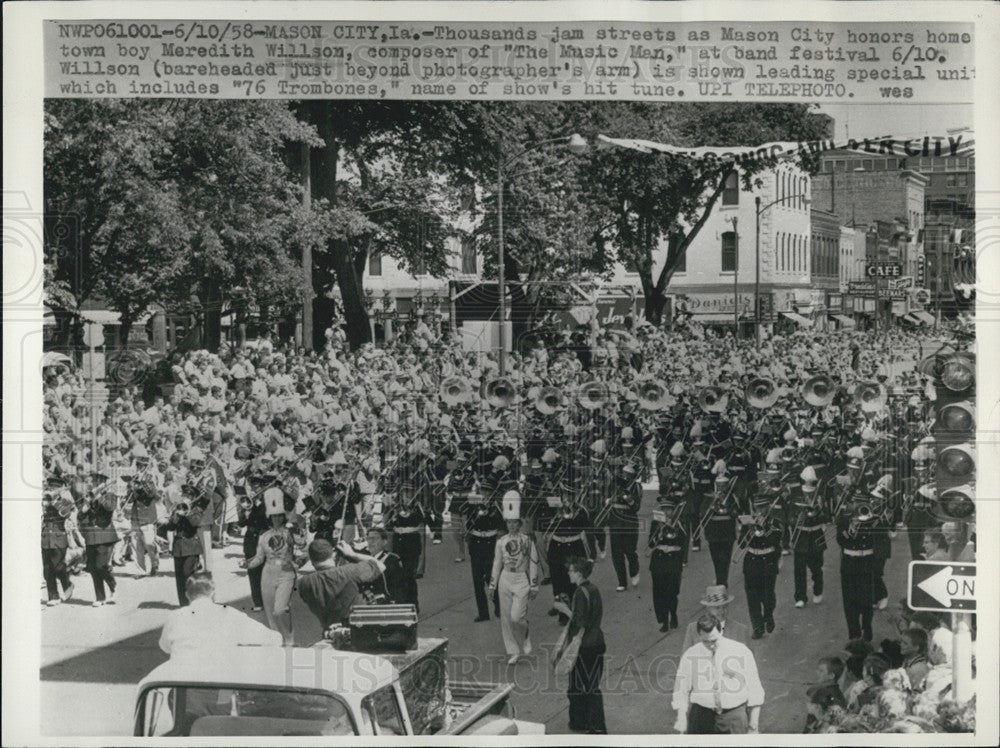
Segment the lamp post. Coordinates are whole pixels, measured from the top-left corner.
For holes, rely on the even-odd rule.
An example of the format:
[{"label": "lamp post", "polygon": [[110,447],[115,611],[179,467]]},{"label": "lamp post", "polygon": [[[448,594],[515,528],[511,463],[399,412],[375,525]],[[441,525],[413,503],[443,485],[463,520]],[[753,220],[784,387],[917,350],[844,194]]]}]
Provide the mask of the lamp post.
[{"label": "lamp post", "polygon": [[587,142],[580,134],[575,134],[542,140],[527,147],[505,160],[504,155],[504,137],[502,133],[498,145],[497,178],[497,210],[498,256],[499,326],[499,376],[505,376],[506,354],[506,334],[505,261],[503,213],[504,173],[507,168],[526,154],[543,146],[558,143],[566,143],[571,153],[578,154],[585,152],[588,146]]},{"label": "lamp post", "polygon": [[809,198],[801,194],[793,194],[774,200],[762,206],[760,196],[755,196],[755,243],[756,247],[755,260],[756,265],[754,298],[755,310],[755,337],[756,349],[760,351],[760,328],[761,324],[760,305],[760,218],[763,213],[774,205],[790,200],[801,199],[807,207],[810,203]]},{"label": "lamp post", "polygon": [[734,216],[731,220],[734,232],[734,347],[738,343],[739,335],[739,304],[738,285],[739,251],[738,217]]}]

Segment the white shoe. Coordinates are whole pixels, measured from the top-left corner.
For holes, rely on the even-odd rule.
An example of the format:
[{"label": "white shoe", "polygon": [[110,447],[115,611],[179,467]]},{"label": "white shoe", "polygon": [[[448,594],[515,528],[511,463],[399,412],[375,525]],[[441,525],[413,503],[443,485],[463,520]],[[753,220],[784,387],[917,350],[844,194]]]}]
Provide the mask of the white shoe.
[{"label": "white shoe", "polygon": [[104,605],[104,601],[95,600],[92,604],[92,607],[101,607]]},{"label": "white shoe", "polygon": [[65,588],[61,594],[61,601],[67,601],[71,598],[74,591],[75,584],[71,583],[69,587]]},{"label": "white shoe", "polygon": [[888,598],[886,597],[878,601],[877,606],[878,610],[885,610],[888,606]]},{"label": "white shoe", "polygon": [[512,655],[508,660],[508,665],[516,665],[521,657],[518,655]]},{"label": "white shoe", "polygon": [[624,586],[617,586],[616,589],[616,591],[621,592],[626,590],[626,587]]},{"label": "white shoe", "polygon": [[436,538],[432,540],[432,544],[434,545],[438,545],[442,543],[442,540]]},{"label": "white shoe", "polygon": [[57,598],[58,599],[51,599],[46,601],[46,606],[51,607],[53,607],[61,604],[61,600]]},{"label": "white shoe", "polygon": [[111,605],[115,604],[115,591],[109,591],[106,596],[105,604]]},{"label": "white shoe", "polygon": [[798,608],[802,608],[805,606],[805,602],[801,600],[799,600],[795,602],[795,607]]},{"label": "white shoe", "polygon": [[818,604],[822,602],[823,596],[821,595],[814,595],[813,598],[813,602],[814,604]]},{"label": "white shoe", "polygon": [[530,638],[526,640],[523,649],[523,656],[531,655],[533,651],[533,647]]},{"label": "white shoe", "polygon": [[637,574],[636,575],[630,578],[631,585],[634,587],[638,586],[640,580],[640,576],[641,575]]},{"label": "white shoe", "polygon": [[785,556],[790,555],[790,550],[788,549],[782,549],[781,555]]},{"label": "white shoe", "polygon": [[601,550],[603,551],[599,551],[598,556],[598,560],[602,560],[606,559],[607,553],[608,552]]}]

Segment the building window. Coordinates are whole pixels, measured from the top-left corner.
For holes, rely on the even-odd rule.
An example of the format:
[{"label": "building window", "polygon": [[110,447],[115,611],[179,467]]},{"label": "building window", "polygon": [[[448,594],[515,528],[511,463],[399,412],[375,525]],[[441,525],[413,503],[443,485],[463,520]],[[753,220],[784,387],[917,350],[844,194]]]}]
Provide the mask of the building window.
[{"label": "building window", "polygon": [[968,175],[964,173],[956,174],[956,182],[957,186],[963,187],[968,186]]},{"label": "building window", "polygon": [[736,266],[736,246],[737,238],[735,232],[730,232],[722,233],[721,256],[721,268],[722,272],[735,272]]},{"label": "building window", "polygon": [[949,173],[946,177],[946,186],[951,187],[956,186],[956,177],[957,175],[953,173]]},{"label": "building window", "polygon": [[835,171],[842,172],[846,171],[846,161],[842,160],[837,160],[835,163]]},{"label": "building window", "polygon": [[862,167],[865,171],[873,171],[873,159],[863,159],[861,163]]},{"label": "building window", "polygon": [[888,158],[887,161],[887,169],[891,171],[892,170],[896,170],[899,166],[899,160],[895,158]]},{"label": "building window", "polygon": [[831,161],[826,161],[823,168],[824,172],[829,173],[833,172],[833,162]]},{"label": "building window", "polygon": [[800,209],[805,210],[807,207],[806,200],[808,188],[808,179],[803,175],[799,180],[799,198],[798,200]]},{"label": "building window", "polygon": [[461,273],[473,275],[477,273],[477,264],[476,249],[474,241],[469,237],[464,237],[461,243]]},{"label": "building window", "polygon": [[376,252],[372,252],[369,256],[368,270],[370,276],[382,276],[382,259],[380,253]]},{"label": "building window", "polygon": [[723,206],[739,205],[739,178],[736,172],[731,172],[726,179],[722,195],[722,202]]}]

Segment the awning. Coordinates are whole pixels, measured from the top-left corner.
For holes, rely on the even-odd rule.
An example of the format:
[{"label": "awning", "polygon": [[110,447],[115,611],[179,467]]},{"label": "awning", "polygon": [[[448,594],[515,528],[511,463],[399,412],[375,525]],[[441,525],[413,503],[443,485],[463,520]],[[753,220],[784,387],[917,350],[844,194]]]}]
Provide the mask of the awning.
[{"label": "awning", "polygon": [[729,314],[719,313],[711,313],[707,314],[695,314],[690,321],[705,324],[713,324],[724,323],[733,324],[734,320],[734,315],[730,313]]},{"label": "awning", "polygon": [[923,324],[923,322],[913,314],[911,313],[901,317],[901,321],[911,324],[919,326]]},{"label": "awning", "polygon": [[830,314],[830,316],[844,327],[851,328],[855,327],[855,321],[849,317],[841,314]]},{"label": "awning", "polygon": [[805,317],[793,312],[781,312],[782,315],[802,326],[808,328],[812,326],[812,321]]},{"label": "awning", "polygon": [[907,316],[908,312],[904,311],[901,311],[894,309],[892,311],[893,316],[905,318]]},{"label": "awning", "polygon": [[931,314],[927,312],[922,310],[911,312],[911,316],[915,317],[918,320],[925,324],[932,325],[936,323],[936,318]]}]

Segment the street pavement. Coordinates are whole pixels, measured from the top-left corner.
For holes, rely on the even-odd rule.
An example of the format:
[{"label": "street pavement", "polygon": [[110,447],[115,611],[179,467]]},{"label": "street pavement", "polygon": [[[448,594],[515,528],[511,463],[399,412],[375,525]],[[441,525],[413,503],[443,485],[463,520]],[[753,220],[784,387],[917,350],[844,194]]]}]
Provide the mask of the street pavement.
[{"label": "street pavement", "polygon": [[[135,683],[165,659],[157,644],[165,616],[177,605],[171,559],[164,558],[158,578],[143,577],[129,565],[121,575],[116,605],[92,609],[93,592],[88,575],[77,576],[74,601],[42,611],[42,665],[41,672],[42,734],[57,736],[131,735]],[[698,602],[707,585],[713,583],[711,562],[707,550],[692,554],[684,571],[679,607],[680,629],[661,635],[653,615],[645,531],[655,502],[655,490],[646,490],[641,513],[640,556],[642,575],[638,586],[619,594],[610,558],[596,564],[592,578],[605,598],[603,626],[608,647],[603,687],[608,729],[611,734],[670,734],[675,716],[669,704],[685,625],[701,611]],[[544,722],[549,733],[568,733],[565,679],[555,678],[546,660],[560,632],[556,619],[546,615],[551,603],[551,587],[545,586],[529,607],[531,634],[537,655],[514,666],[507,666],[498,621],[473,623],[476,613],[469,562],[457,563],[454,538],[446,534],[443,545],[428,544],[426,576],[419,582],[421,636],[448,637],[452,678],[515,683],[513,702],[518,718]],[[766,694],[760,732],[800,733],[806,712],[806,689],[813,680],[818,657],[839,654],[848,637],[840,599],[839,554],[831,528],[825,562],[826,589],[822,603],[794,609],[791,556],[783,556],[777,586],[776,631],[752,644]],[[893,554],[885,570],[891,606],[874,614],[875,643],[896,634],[893,616],[896,601],[905,595],[906,566],[911,557],[902,532],[893,540]],[[237,567],[242,547],[234,543],[218,551],[217,598],[263,620],[262,614],[251,613],[246,573]],[[292,597],[296,645],[309,646],[321,638],[320,627],[296,595]],[[742,572],[735,564],[730,571],[730,618],[748,623]]]}]

